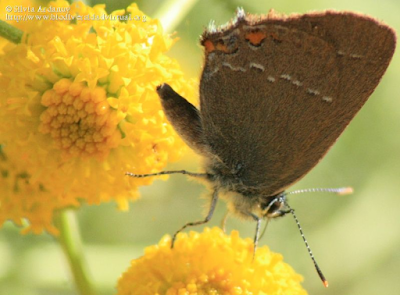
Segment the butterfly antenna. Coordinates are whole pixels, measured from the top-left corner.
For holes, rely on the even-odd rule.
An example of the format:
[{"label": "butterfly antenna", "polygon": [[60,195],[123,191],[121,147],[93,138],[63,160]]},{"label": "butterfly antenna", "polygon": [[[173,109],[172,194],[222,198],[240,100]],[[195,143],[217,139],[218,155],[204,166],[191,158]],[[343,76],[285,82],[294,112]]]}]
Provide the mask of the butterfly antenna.
[{"label": "butterfly antenna", "polygon": [[294,218],[295,221],[300,232],[302,238],[306,246],[308,252],[314,264],[316,270],[322,282],[325,287],[328,287],[328,282],[322,272],[318,265],[310,247],[305,237],[301,226],[293,209],[285,202],[285,204]]},{"label": "butterfly antenna", "polygon": [[285,195],[296,194],[306,193],[311,192],[323,192],[334,193],[338,195],[345,195],[352,194],[353,192],[353,188],[351,187],[343,187],[341,188],[319,188],[303,189],[290,192],[286,192]]}]

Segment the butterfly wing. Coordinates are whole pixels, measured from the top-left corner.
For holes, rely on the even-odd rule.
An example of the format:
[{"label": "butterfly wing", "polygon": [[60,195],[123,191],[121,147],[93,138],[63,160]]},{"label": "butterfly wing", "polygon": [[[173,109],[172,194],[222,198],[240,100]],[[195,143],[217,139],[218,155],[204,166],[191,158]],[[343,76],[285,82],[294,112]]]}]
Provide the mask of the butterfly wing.
[{"label": "butterfly wing", "polygon": [[233,171],[240,166],[240,179],[244,186],[256,188],[264,194],[272,195],[281,191],[301,178],[318,163],[366,101],[378,84],[392,57],[395,46],[395,34],[390,28],[368,17],[352,13],[327,12],[283,17],[271,12],[268,16],[258,17],[239,13],[237,20],[223,29],[207,31],[203,34],[202,42],[206,52],[205,63],[200,85],[200,114],[204,141],[227,168]]}]

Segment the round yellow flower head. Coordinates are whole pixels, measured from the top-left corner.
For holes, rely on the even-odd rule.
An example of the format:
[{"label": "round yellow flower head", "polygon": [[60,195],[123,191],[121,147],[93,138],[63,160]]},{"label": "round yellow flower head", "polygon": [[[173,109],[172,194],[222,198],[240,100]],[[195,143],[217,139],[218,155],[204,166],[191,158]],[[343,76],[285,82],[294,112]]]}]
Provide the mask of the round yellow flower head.
[{"label": "round yellow flower head", "polygon": [[201,233],[179,234],[173,249],[171,249],[171,237],[165,236],[158,245],[146,248],[144,256],[132,261],[129,269],[123,274],[118,283],[118,295],[132,295],[136,294],[145,295],[233,295],[294,294],[299,295],[308,293],[301,286],[302,277],[294,272],[290,266],[282,261],[282,255],[270,252],[267,246],[259,248],[253,260],[253,243],[251,239],[241,239],[237,231],[233,231],[229,237],[220,229],[215,227],[211,229],[207,228]]},{"label": "round yellow flower head", "polygon": [[[158,172],[164,168],[167,162],[176,160],[182,155],[185,146],[168,123],[163,112],[155,88],[162,83],[168,83],[185,96],[195,97],[195,84],[193,80],[185,80],[177,62],[164,54],[175,41],[164,33],[158,20],[149,19],[134,3],[125,10],[119,10],[107,15],[104,5],[88,6],[81,2],[70,3],[61,0],[48,3],[45,7],[50,8],[37,13],[41,19],[22,22],[20,28],[25,32],[20,44],[7,44],[0,55],[0,143],[9,160],[17,164],[26,176],[26,184],[41,188],[54,199],[50,203],[44,196],[42,204],[35,204],[44,210],[51,221],[52,211],[83,201],[92,204],[115,200],[121,209],[126,209],[129,201],[138,197],[137,186],[151,183],[151,178],[128,178],[124,172],[145,173]],[[26,198],[15,196],[13,212],[21,212],[20,218],[26,218],[35,232],[52,227],[34,222]],[[2,200],[6,187],[0,187],[0,220],[10,219],[20,223],[16,215],[9,216]]]}]

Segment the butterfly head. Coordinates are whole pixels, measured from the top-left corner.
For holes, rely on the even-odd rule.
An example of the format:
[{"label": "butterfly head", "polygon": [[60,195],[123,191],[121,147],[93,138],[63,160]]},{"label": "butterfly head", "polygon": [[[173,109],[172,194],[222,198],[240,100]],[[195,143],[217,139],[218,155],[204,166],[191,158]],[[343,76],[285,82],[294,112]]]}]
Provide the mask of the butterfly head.
[{"label": "butterfly head", "polygon": [[260,209],[261,210],[260,215],[264,218],[272,218],[281,217],[288,213],[290,213],[290,208],[287,203],[286,196],[287,195],[283,192],[274,196],[269,197],[261,198]]}]

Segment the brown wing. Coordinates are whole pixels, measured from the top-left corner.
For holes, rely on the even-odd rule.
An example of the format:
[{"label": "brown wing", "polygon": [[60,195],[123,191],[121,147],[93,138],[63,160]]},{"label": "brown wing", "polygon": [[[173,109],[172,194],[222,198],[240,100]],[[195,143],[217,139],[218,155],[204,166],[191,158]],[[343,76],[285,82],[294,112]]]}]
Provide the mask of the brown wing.
[{"label": "brown wing", "polygon": [[378,84],[392,57],[395,47],[395,34],[390,28],[368,17],[352,13],[341,13],[329,12],[282,17],[272,13],[263,17],[239,15],[237,21],[224,29],[204,32],[202,42],[207,53],[200,88],[200,111],[205,141],[228,168],[242,167],[241,180],[245,186],[261,188],[261,193],[271,195],[281,191],[305,175],[325,154],[366,101]]}]

